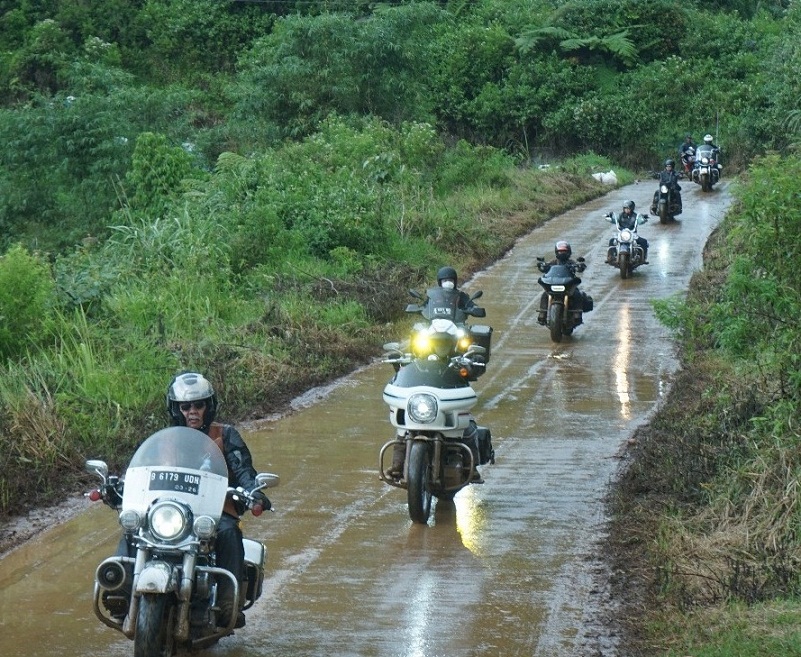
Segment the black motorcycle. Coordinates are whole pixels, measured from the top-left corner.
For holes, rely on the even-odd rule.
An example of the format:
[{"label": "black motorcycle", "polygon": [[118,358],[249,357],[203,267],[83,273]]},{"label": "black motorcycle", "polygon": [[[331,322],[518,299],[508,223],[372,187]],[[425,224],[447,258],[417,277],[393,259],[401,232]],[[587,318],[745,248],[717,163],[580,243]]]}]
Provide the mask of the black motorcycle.
[{"label": "black motorcycle", "polygon": [[[653,175],[659,179],[659,187],[657,191],[653,211],[659,217],[660,223],[666,224],[675,220],[675,217],[682,213],[682,207],[679,202],[679,195],[675,185],[667,182],[663,180],[659,172]],[[684,175],[680,173],[678,175],[680,179]]]},{"label": "black motorcycle", "polygon": [[561,342],[563,336],[570,336],[576,327],[583,323],[583,312],[592,310],[592,297],[580,294],[577,289],[582,280],[575,274],[585,271],[586,266],[584,257],[579,257],[576,263],[561,264],[563,263],[548,264],[543,257],[537,257],[537,267],[544,275],[537,280],[547,294],[548,300],[546,320],[546,325],[549,329],[552,341],[557,343]]}]

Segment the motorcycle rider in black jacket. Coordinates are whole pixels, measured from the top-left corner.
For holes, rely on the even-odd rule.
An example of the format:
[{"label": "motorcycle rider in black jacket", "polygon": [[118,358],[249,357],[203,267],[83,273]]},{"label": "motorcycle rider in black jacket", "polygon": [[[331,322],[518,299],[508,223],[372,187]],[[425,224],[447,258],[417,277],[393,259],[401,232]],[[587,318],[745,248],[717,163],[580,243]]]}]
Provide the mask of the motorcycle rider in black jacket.
[{"label": "motorcycle rider in black jacket", "polygon": [[[547,273],[552,266],[558,264],[568,265],[574,273],[583,271],[586,267],[585,262],[578,262],[571,259],[572,253],[572,249],[569,243],[563,239],[556,242],[554,250],[556,258],[546,263],[542,262],[538,263],[538,267],[543,273]],[[581,291],[576,287],[572,294],[572,300],[575,306],[583,308],[587,308],[592,302],[592,298]],[[540,300],[540,308],[538,314],[537,320],[539,324],[544,326],[547,322],[548,300],[548,295],[547,291],[543,291]]]},{"label": "motorcycle rider in black jacket", "polygon": [[[633,230],[637,227],[638,223],[635,211],[635,204],[633,200],[628,200],[623,203],[622,213],[617,216],[617,224],[622,228],[626,228]],[[647,257],[649,244],[646,239],[638,235],[636,240],[643,250],[643,264],[648,264]],[[616,237],[612,237],[609,241],[609,247],[614,246]],[[611,212],[606,215],[612,222],[612,214]],[[609,264],[614,264],[617,260],[611,260]]]},{"label": "motorcycle rider in black jacket", "polygon": [[[671,207],[671,213],[675,215],[681,214],[682,208],[682,202],[680,193],[679,176],[674,170],[675,164],[674,160],[669,158],[665,160],[663,171],[653,176],[658,179],[660,187],[663,183],[674,190],[672,200],[675,210]],[[659,187],[654,194],[651,210],[652,214],[657,214],[657,205],[659,198]]]}]

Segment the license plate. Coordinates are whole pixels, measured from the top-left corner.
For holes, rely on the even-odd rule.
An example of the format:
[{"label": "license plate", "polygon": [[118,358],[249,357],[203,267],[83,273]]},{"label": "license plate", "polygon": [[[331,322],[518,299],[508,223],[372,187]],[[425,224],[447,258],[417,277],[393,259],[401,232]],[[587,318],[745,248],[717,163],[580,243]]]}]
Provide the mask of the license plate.
[{"label": "license plate", "polygon": [[201,479],[200,475],[171,471],[158,471],[151,473],[150,479],[149,490],[155,490],[181,492],[198,496]]}]

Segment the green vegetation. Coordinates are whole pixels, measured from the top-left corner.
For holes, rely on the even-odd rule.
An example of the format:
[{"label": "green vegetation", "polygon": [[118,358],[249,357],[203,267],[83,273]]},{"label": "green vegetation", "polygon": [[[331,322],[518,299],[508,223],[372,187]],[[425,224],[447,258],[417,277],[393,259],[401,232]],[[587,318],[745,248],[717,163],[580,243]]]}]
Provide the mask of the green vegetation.
[{"label": "green vegetation", "polygon": [[798,412],[801,399],[799,360],[801,277],[792,263],[798,262],[801,237],[801,158],[772,155],[755,160],[738,190],[738,205],[727,217],[708,248],[705,271],[695,275],[688,300],[673,299],[656,305],[661,318],[676,330],[683,347],[685,368],[674,386],[675,397],[640,434],[629,466],[613,498],[616,560],[626,565],[649,604],[648,623],[632,630],[640,643],[635,655],[750,655],[801,654],[801,608],[797,602],[801,593],[801,510]]},{"label": "green vegetation", "polygon": [[678,387],[695,420],[691,427],[666,412],[652,424],[653,440],[642,440],[617,502],[620,539],[637,545],[649,577],[642,584],[671,613],[637,622],[649,654],[762,654],[799,652],[791,619],[799,590],[797,422],[801,377],[799,370],[799,198],[801,4],[787,0],[686,2],[625,0],[329,1],[110,0],[98,3],[0,2],[0,399],[0,516],[73,490],[86,455],[122,462],[144,433],[163,425],[165,383],[180,368],[200,368],[218,382],[229,418],[262,417],[308,385],[323,382],[374,356],[400,314],[406,289],[431,279],[437,265],[454,262],[465,275],[497,258],[521,235],[549,217],[602,191],[588,174],[614,167],[624,184],[675,153],[684,133],[712,133],[723,148],[727,172],[745,172],[738,210],[726,220],[692,300],[673,299],[655,309],[683,341],[690,376]]}]

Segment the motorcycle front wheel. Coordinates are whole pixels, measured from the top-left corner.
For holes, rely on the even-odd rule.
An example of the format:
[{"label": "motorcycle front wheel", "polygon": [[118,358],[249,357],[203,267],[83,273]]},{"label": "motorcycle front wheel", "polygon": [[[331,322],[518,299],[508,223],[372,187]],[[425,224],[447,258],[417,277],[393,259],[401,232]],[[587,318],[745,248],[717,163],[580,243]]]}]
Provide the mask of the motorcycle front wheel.
[{"label": "motorcycle front wheel", "polygon": [[430,470],[429,449],[426,442],[418,440],[412,442],[409,460],[407,489],[409,514],[413,522],[426,524],[430,516],[432,500],[432,496],[428,484]]},{"label": "motorcycle front wheel", "polygon": [[557,343],[561,342],[564,331],[563,330],[563,323],[564,307],[561,302],[553,302],[548,309],[548,325],[552,341]]},{"label": "motorcycle front wheel", "polygon": [[619,268],[621,279],[627,279],[630,274],[630,254],[626,252],[620,252],[619,255]]},{"label": "motorcycle front wheel", "polygon": [[176,606],[166,594],[143,594],[140,600],[134,642],[134,657],[170,657],[175,653],[174,632]]}]

